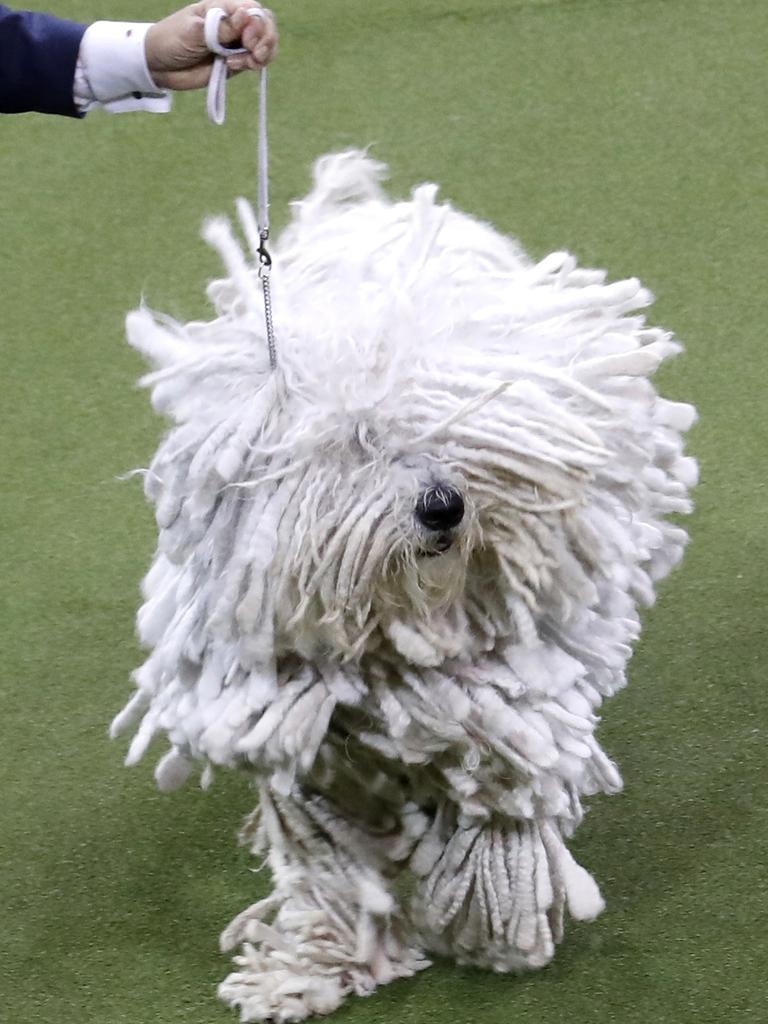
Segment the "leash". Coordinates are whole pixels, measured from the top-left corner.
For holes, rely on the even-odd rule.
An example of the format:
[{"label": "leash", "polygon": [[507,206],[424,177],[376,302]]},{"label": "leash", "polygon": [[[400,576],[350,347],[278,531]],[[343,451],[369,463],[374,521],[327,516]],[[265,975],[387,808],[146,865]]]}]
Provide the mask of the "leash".
[{"label": "leash", "polygon": [[[257,221],[259,244],[256,254],[259,261],[258,275],[262,285],[266,330],[270,367],[274,370],[277,364],[270,281],[272,260],[266,246],[269,236],[269,183],[267,113],[268,83],[267,68],[261,68],[259,78],[257,188]],[[247,52],[246,48],[227,48],[219,43],[218,37],[220,22],[227,16],[225,10],[214,8],[206,12],[204,23],[204,36],[207,47],[215,56],[208,88],[206,105],[209,119],[217,125],[223,124],[226,117],[226,94],[227,72],[226,57]],[[248,12],[251,16],[263,19],[265,15],[260,9],[255,8]]]}]

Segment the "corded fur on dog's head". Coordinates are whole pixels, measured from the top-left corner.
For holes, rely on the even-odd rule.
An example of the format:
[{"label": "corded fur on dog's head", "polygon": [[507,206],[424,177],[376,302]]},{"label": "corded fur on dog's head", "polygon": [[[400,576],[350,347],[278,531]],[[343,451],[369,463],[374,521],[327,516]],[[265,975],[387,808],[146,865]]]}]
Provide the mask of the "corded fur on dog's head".
[{"label": "corded fur on dog's head", "polygon": [[[204,234],[222,252],[230,277],[209,287],[219,315],[213,323],[178,325],[141,310],[129,317],[129,340],[158,367],[145,378],[156,408],[175,421],[145,477],[160,527],[159,554],[145,584],[147,601],[140,615],[140,638],[155,651],[137,676],[140,686],[157,689],[157,678],[230,679],[234,689],[284,657],[353,663],[373,653],[427,667],[535,635],[542,622],[565,622],[575,609],[613,601],[616,614],[632,620],[637,600],[652,600],[652,580],[664,574],[680,556],[686,535],[663,521],[657,508],[685,511],[694,466],[682,456],[680,433],[693,419],[689,408],[659,400],[647,376],[679,346],[632,313],[651,300],[635,279],[606,286],[602,272],[580,270],[568,254],[554,254],[537,265],[491,228],[436,202],[434,186],[422,186],[408,202],[392,203],[379,190],[382,167],[358,152],[320,160],[313,192],[300,204],[274,252],[273,281],[278,367],[270,372],[259,281],[224,221],[210,222]],[[253,250],[258,243],[250,208],[240,202],[241,222]]]}]

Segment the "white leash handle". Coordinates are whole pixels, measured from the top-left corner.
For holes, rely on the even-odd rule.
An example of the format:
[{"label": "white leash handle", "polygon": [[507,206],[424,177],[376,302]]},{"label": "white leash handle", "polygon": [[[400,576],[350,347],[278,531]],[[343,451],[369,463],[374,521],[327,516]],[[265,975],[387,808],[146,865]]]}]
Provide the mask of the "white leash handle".
[{"label": "white leash handle", "polygon": [[[204,23],[204,40],[209,51],[217,56],[213,64],[207,92],[207,112],[210,120],[217,125],[223,124],[226,116],[227,57],[248,52],[245,47],[233,48],[223,46],[219,41],[219,29],[221,21],[229,16],[222,8],[212,8],[206,12]],[[265,19],[264,11],[254,8],[248,12],[251,17]]]}]

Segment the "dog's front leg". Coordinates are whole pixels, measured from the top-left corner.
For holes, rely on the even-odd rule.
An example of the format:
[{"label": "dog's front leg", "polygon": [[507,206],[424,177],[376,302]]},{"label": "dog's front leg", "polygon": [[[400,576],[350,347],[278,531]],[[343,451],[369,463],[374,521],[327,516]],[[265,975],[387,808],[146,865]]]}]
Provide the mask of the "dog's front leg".
[{"label": "dog's front leg", "polygon": [[415,852],[411,866],[419,881],[413,904],[413,917],[426,948],[460,962],[507,973],[541,967],[553,958],[556,943],[562,939],[565,908],[576,919],[593,919],[603,908],[603,900],[591,875],[575,861],[564,843],[557,821],[548,818],[516,820],[501,817],[477,822],[458,821],[454,812],[445,806]]},{"label": "dog's front leg", "polygon": [[299,1021],[311,1015],[330,1013],[350,994],[369,995],[378,985],[409,975],[429,965],[420,950],[408,941],[407,929],[382,871],[381,855],[364,830],[338,814],[329,799],[296,788],[290,796],[277,795],[267,784],[262,785],[259,811],[246,823],[245,837],[257,851],[267,848],[274,882],[274,893],[236,917],[221,937],[222,948],[230,949],[242,943],[242,953],[234,958],[239,968],[220,985],[219,994],[229,1004],[240,1009],[242,1021]]}]

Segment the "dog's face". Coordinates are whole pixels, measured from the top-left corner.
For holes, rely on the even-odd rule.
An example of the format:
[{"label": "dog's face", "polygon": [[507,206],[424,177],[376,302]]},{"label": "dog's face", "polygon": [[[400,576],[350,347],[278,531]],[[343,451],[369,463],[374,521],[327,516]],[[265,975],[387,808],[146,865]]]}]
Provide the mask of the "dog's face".
[{"label": "dog's face", "polygon": [[[583,425],[568,439],[552,396],[509,364],[506,379],[476,370],[476,350],[456,342],[450,349],[411,335],[417,355],[392,367],[389,388],[367,389],[354,368],[365,355],[358,340],[351,341],[346,356],[335,339],[336,373],[289,379],[278,370],[264,385],[263,412],[234,475],[218,486],[216,511],[200,548],[220,567],[235,602],[230,612],[246,648],[267,629],[277,654],[297,653],[306,658],[356,658],[392,647],[413,664],[432,665],[469,651],[479,636],[488,645],[510,632],[510,592],[532,605],[551,584],[554,544],[547,539],[582,501],[593,467],[605,456]],[[214,493],[209,476],[199,482],[199,491]],[[189,495],[191,508],[199,504],[199,495]],[[215,462],[220,468],[226,457],[219,451]]]}]

